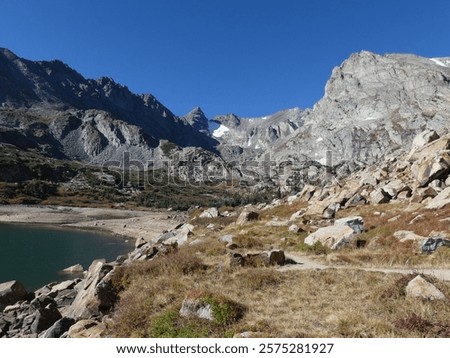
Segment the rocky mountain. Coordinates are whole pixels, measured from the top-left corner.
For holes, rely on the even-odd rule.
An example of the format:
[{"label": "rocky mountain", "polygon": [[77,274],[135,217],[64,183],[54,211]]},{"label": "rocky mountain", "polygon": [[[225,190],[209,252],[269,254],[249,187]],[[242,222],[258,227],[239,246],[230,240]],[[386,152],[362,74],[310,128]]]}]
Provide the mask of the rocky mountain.
[{"label": "rocky mountain", "polygon": [[303,118],[309,112],[296,108],[280,111],[274,114],[262,117],[245,118],[232,114],[217,116],[212,120],[220,126],[212,132],[212,136],[219,141],[219,150],[225,158],[232,159],[237,155],[241,155],[245,157],[263,153],[273,147],[274,144],[279,142],[283,139],[287,139],[291,135],[299,128],[303,125]]},{"label": "rocky mountain", "polygon": [[101,78],[97,80],[86,79],[70,67],[59,61],[28,61],[17,56],[7,49],[0,49],[0,141],[20,146],[24,149],[34,149],[54,157],[64,157],[90,163],[99,164],[107,160],[121,160],[124,152],[129,152],[131,157],[137,159],[159,161],[164,154],[161,148],[161,141],[183,147],[198,147],[212,152],[217,143],[214,139],[175,115],[150,94],[140,95],[133,94],[127,87],[118,84],[109,78]]},{"label": "rocky mountain", "polygon": [[190,112],[181,118],[183,120],[195,129],[201,132],[207,133],[209,128],[209,121],[200,107],[196,107]]},{"label": "rocky mountain", "polygon": [[324,96],[304,118],[303,124],[296,132],[294,136],[286,138],[275,145],[273,149],[273,156],[279,160],[288,158],[304,160],[304,155],[325,165],[327,151],[331,151],[334,163],[346,161],[364,165],[375,162],[380,158],[402,152],[407,152],[415,135],[424,130],[434,130],[440,135],[447,133],[450,120],[450,58],[438,58],[430,59],[412,55],[387,54],[383,56],[364,51],[352,55],[333,71],[330,79],[326,84]]},{"label": "rocky mountain", "polygon": [[[75,159],[87,163],[100,164],[110,160],[121,160],[126,151],[132,159],[153,161],[157,165],[163,159],[175,154],[190,157],[184,162],[193,164],[200,157],[202,162],[216,162],[221,167],[225,167],[224,162],[237,163],[269,157],[279,163],[290,162],[299,167],[313,166],[319,176],[330,166],[341,168],[344,173],[408,151],[415,135],[425,130],[432,130],[441,136],[447,134],[450,117],[450,58],[425,58],[413,55],[388,54],[379,55],[364,51],[352,55],[333,71],[330,80],[326,83],[324,97],[310,110],[290,109],[260,118],[246,118],[233,114],[217,116],[210,122],[199,106],[183,117],[178,117],[151,95],[137,95],[109,78],[88,80],[60,61],[29,61],[18,57],[8,50],[0,49],[0,142],[12,144],[22,149],[31,149],[53,157]],[[274,172],[273,182],[289,191],[293,180],[299,186],[306,180],[291,171],[285,172],[277,167]],[[242,176],[243,168],[235,167],[232,171]],[[211,131],[211,123],[217,126]],[[252,168],[256,171],[266,169]]]}]

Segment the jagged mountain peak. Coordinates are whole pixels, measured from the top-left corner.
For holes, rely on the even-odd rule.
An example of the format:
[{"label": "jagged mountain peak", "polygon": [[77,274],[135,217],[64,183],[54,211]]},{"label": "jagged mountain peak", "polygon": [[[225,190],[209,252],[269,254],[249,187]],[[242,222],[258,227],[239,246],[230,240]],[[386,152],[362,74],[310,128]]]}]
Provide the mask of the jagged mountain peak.
[{"label": "jagged mountain peak", "polygon": [[1,55],[8,58],[8,59],[13,60],[18,58],[18,56],[16,55],[11,51],[9,49],[0,47],[0,55]]},{"label": "jagged mountain peak", "polygon": [[195,129],[199,131],[206,132],[208,131],[208,123],[209,121],[200,107],[195,107],[194,109],[189,112],[189,113],[182,117],[183,120]]}]

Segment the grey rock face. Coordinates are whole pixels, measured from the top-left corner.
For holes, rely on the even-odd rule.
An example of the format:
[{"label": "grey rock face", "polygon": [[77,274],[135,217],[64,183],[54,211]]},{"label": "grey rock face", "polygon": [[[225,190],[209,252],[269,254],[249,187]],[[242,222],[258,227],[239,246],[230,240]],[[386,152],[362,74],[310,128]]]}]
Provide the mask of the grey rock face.
[{"label": "grey rock face", "polygon": [[195,129],[199,131],[206,132],[207,132],[209,127],[208,123],[208,119],[203,112],[200,107],[196,107],[190,112],[186,115],[180,118],[186,122]]},{"label": "grey rock face", "polygon": [[212,120],[220,125],[216,130],[212,132],[212,136],[220,142],[219,148],[222,155],[226,158],[234,159],[235,154],[251,157],[255,154],[259,154],[271,149],[273,144],[293,134],[303,123],[303,118],[306,113],[297,107],[292,109],[284,110],[268,116],[257,118],[245,118],[230,114],[222,116],[217,116]]},{"label": "grey rock face", "polygon": [[200,147],[212,150],[217,142],[206,134],[201,132],[192,115],[193,127],[188,121],[178,118],[151,95],[135,95],[126,87],[118,84],[108,77],[95,80],[86,79],[61,61],[29,61],[18,57],[8,50],[0,48],[0,140],[12,144],[27,148],[32,148],[54,157],[66,157],[93,163],[100,163],[106,160],[121,160],[124,152],[128,152],[137,159],[159,159],[159,152],[154,150],[159,144],[160,140],[164,139],[183,147]]},{"label": "grey rock face", "polygon": [[78,293],[75,299],[70,307],[66,316],[77,320],[82,319],[86,319],[100,315],[103,311],[111,308],[113,304],[114,298],[110,288],[110,275],[107,274],[114,268],[103,261],[105,260],[96,260],[90,266],[82,289]]},{"label": "grey rock face", "polygon": [[341,66],[334,69],[325,89],[325,95],[304,118],[304,124],[297,131],[294,137],[286,139],[276,146],[273,153],[276,158],[299,157],[298,152],[301,147],[301,154],[324,164],[326,150],[332,151],[334,164],[343,160],[361,163],[370,163],[390,153],[403,152],[410,149],[410,145],[415,135],[425,129],[434,130],[439,134],[445,132],[449,121],[448,112],[450,108],[450,70],[448,59],[429,59],[411,55],[389,55],[381,56],[365,51],[350,56]]}]

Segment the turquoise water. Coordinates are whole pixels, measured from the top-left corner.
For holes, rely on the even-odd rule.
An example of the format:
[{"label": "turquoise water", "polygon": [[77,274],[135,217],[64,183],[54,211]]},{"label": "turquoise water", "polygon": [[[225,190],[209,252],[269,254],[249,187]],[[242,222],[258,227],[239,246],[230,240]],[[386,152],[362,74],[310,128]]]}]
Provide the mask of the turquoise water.
[{"label": "turquoise water", "polygon": [[108,234],[77,230],[68,230],[45,226],[6,224],[0,224],[0,283],[12,280],[17,280],[23,283],[29,291],[34,290],[50,282],[64,280],[68,277],[60,272],[62,269],[80,263],[86,270],[93,260],[99,258],[104,258],[108,261],[116,259],[120,255],[130,252],[132,248],[132,244]]}]

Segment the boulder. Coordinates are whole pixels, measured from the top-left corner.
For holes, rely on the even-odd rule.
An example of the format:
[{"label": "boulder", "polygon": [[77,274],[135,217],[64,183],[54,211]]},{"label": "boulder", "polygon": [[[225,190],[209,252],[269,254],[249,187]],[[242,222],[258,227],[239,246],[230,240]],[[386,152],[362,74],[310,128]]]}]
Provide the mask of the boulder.
[{"label": "boulder", "polygon": [[219,216],[219,212],[217,208],[216,207],[212,207],[203,211],[199,216],[199,218],[215,218]]},{"label": "boulder", "polygon": [[369,172],[364,172],[361,176],[360,182],[358,182],[362,185],[370,185],[374,187],[378,184],[378,180]]},{"label": "boulder", "polygon": [[423,146],[417,149],[409,156],[408,161],[411,163],[417,162],[421,162],[427,159],[432,158],[438,153],[449,150],[450,148],[450,137],[442,137]]},{"label": "boulder", "polygon": [[443,190],[429,202],[426,206],[427,209],[441,209],[449,204],[450,204],[450,187],[447,187],[447,188]]},{"label": "boulder", "polygon": [[350,243],[352,237],[356,234],[364,232],[364,219],[359,216],[354,216],[352,217],[347,217],[336,220],[333,226],[324,227],[319,229],[305,238],[304,243],[308,245],[313,245],[317,242],[319,242],[323,245],[335,250],[343,247]]},{"label": "boulder", "polygon": [[236,222],[237,225],[243,225],[251,221],[259,220],[259,215],[258,213],[254,211],[250,211],[246,209],[244,209],[239,216]]},{"label": "boulder", "polygon": [[28,293],[24,287],[20,282],[16,281],[8,281],[10,282],[0,283],[0,311],[2,311],[6,306],[14,304],[20,300],[24,300],[28,297]]},{"label": "boulder", "polygon": [[350,240],[354,235],[353,229],[348,226],[344,225],[339,225],[337,226],[331,226],[320,228],[315,232],[311,234],[305,238],[304,243],[311,246],[318,242],[319,242],[323,245],[335,250],[345,246],[350,242]]},{"label": "boulder", "polygon": [[428,188],[417,188],[414,192],[410,199],[410,202],[416,203],[420,203],[424,201],[425,199],[429,198],[433,198],[437,196],[437,192],[432,188],[430,187],[426,187]]},{"label": "boulder", "polygon": [[433,130],[426,130],[416,135],[413,141],[411,149],[410,156],[418,149],[423,147],[428,144],[440,138],[440,136]]},{"label": "boulder", "polygon": [[63,317],[57,321],[40,336],[42,338],[57,338],[61,337],[64,333],[68,332],[70,328],[74,323],[75,325],[75,320],[71,318],[65,317]]},{"label": "boulder", "polygon": [[375,190],[370,194],[370,200],[372,204],[379,204],[388,203],[391,199],[392,197],[381,188],[379,188]]},{"label": "boulder", "polygon": [[399,193],[404,191],[411,192],[411,189],[404,184],[401,180],[396,179],[391,181],[390,182],[383,186],[382,190],[386,193],[392,198],[396,198]]},{"label": "boulder", "polygon": [[413,174],[415,177],[419,186],[424,187],[428,185],[431,182],[437,179],[446,179],[450,172],[450,154],[447,152],[443,152],[437,154],[434,156],[417,163],[414,163],[411,169]]},{"label": "boulder", "polygon": [[419,186],[424,187],[433,180],[438,179],[445,180],[450,172],[450,156],[449,152],[450,148],[450,137],[442,137],[422,147],[417,149],[410,155],[409,160],[412,163],[411,170],[417,181]]},{"label": "boulder", "polygon": [[445,295],[438,289],[432,284],[425,280],[422,276],[418,275],[408,283],[405,289],[406,295],[408,297],[414,297],[432,300],[440,300],[445,299]]},{"label": "boulder", "polygon": [[189,236],[191,236],[193,232],[194,226],[190,224],[186,223],[175,229],[162,235],[158,238],[157,243],[162,243],[168,245],[176,244],[180,246],[184,244],[188,241]]},{"label": "boulder", "polygon": [[351,228],[356,235],[365,231],[364,224],[364,219],[360,216],[353,216],[351,217],[347,217],[336,220],[334,224],[336,226],[343,226],[343,225],[347,226]]},{"label": "boulder", "polygon": [[367,204],[367,199],[362,195],[358,193],[357,193],[352,197],[350,198],[346,204],[346,207],[350,207],[354,206],[363,205]]},{"label": "boulder", "polygon": [[38,309],[34,320],[31,326],[31,333],[39,333],[51,327],[54,323],[62,318],[61,314],[57,308],[56,303],[49,303],[46,307]]},{"label": "boulder", "polygon": [[336,203],[332,203],[324,210],[322,214],[322,218],[326,219],[330,219],[334,218],[336,214],[340,208],[340,204]]},{"label": "boulder", "polygon": [[85,279],[83,287],[78,293],[74,301],[68,310],[66,316],[77,320],[89,318],[93,316],[97,316],[111,308],[117,298],[112,288],[110,271],[114,270],[112,266],[105,263],[105,260],[95,260],[89,268]]},{"label": "boulder", "polygon": [[424,238],[424,240],[422,240],[421,250],[425,253],[429,253],[433,252],[442,246],[450,247],[450,240],[447,239],[442,237],[431,237],[429,238]]},{"label": "boulder", "polygon": [[146,243],[147,245],[147,241],[142,237],[138,238],[137,237],[135,244],[135,248],[137,249],[145,245]]},{"label": "boulder", "polygon": [[76,284],[80,282],[80,280],[66,280],[68,281],[64,281],[56,285],[54,285],[49,293],[49,295],[54,297],[55,296],[61,291],[72,289],[74,288]]},{"label": "boulder", "polygon": [[81,320],[76,323],[69,328],[67,336],[69,338],[100,338],[107,327],[102,323],[92,320]]},{"label": "boulder", "polygon": [[309,185],[305,185],[300,193],[299,193],[298,197],[301,199],[308,201],[312,198],[317,189],[315,186]]}]

